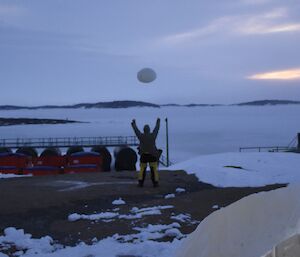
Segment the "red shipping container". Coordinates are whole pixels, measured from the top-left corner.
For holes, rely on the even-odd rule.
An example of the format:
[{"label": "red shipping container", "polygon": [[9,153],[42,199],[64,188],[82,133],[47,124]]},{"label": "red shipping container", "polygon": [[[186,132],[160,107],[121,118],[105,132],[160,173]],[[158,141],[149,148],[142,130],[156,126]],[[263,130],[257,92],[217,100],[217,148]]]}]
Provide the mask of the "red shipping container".
[{"label": "red shipping container", "polygon": [[0,157],[0,166],[15,167],[19,169],[25,168],[29,166],[31,166],[31,157],[25,156],[27,155],[12,153],[8,153],[10,154],[1,154]]},{"label": "red shipping container", "polygon": [[64,167],[66,164],[66,156],[45,156],[41,157],[41,156],[33,160],[33,166],[42,166],[59,167]]},{"label": "red shipping container", "polygon": [[70,155],[69,155],[67,160],[68,166],[77,165],[95,165],[102,169],[102,165],[103,161],[102,157],[99,153],[89,152],[79,152],[81,153],[77,153]]},{"label": "red shipping container", "polygon": [[0,166],[0,173],[5,174],[13,174],[20,175],[21,173],[19,168],[10,166]]}]

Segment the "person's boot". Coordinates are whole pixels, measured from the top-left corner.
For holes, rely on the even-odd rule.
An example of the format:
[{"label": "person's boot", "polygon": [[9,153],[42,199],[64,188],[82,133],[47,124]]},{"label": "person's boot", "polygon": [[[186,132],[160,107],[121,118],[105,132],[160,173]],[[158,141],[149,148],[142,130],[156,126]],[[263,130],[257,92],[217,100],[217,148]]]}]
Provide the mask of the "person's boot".
[{"label": "person's boot", "polygon": [[159,187],[159,185],[158,181],[154,181],[156,182],[153,182],[153,187]]}]

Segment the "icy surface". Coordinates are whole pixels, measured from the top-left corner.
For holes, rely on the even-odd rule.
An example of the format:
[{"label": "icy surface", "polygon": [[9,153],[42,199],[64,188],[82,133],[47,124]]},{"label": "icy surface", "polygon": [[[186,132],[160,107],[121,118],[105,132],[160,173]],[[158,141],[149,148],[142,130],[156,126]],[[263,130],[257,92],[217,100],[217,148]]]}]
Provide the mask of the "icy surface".
[{"label": "icy surface", "polygon": [[[22,110],[0,111],[0,117],[56,118],[69,119],[84,121],[89,123],[49,125],[23,125],[11,127],[0,127],[1,138],[48,137],[62,137],[99,136],[99,130],[102,136],[134,135],[130,123],[134,117],[139,127],[148,124],[153,128],[157,117],[163,118],[168,117],[170,133],[170,156],[171,160],[178,162],[204,154],[238,151],[240,146],[268,146],[273,145],[286,146],[299,131],[300,123],[299,115],[300,111],[300,106],[291,105],[289,106],[277,106],[239,107],[235,106],[209,107],[197,107],[193,108],[185,107],[139,108],[117,109],[66,109],[44,110]],[[158,138],[158,146],[164,149],[165,143],[165,135],[164,122],[162,122]]]},{"label": "icy surface", "polygon": [[300,189],[300,184],[291,185],[287,188],[251,195],[213,213],[203,220],[194,232],[189,235],[185,243],[176,256],[179,257],[239,257],[241,256],[246,257],[261,256],[271,249],[272,246],[294,234],[299,233],[300,229],[300,203],[299,199]]},{"label": "icy surface", "polygon": [[[212,184],[219,187],[249,187],[263,186],[268,184],[283,183],[289,183],[300,182],[300,171],[299,173],[300,161],[299,154],[291,153],[266,153],[259,152],[255,153],[228,153],[205,155],[177,164],[170,167],[171,170],[184,170],[188,173],[196,175],[200,181]],[[234,166],[243,167],[241,169],[226,167],[224,166]]]},{"label": "icy surface", "polygon": [[4,174],[0,173],[0,179],[16,178],[23,177],[29,177],[33,175],[22,175],[8,174]]}]

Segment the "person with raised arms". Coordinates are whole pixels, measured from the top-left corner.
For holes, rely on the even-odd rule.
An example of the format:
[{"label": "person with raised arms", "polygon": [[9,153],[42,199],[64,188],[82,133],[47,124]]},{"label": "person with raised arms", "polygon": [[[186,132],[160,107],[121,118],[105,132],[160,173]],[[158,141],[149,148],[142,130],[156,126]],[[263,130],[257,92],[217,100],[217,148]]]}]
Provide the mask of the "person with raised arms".
[{"label": "person with raised arms", "polygon": [[135,119],[133,119],[131,124],[134,131],[139,141],[140,166],[140,171],[138,175],[138,186],[143,187],[146,175],[147,164],[149,163],[150,168],[151,172],[151,176],[153,187],[157,187],[159,185],[158,164],[160,152],[156,146],[156,140],[160,126],[160,119],[158,118],[156,122],[156,125],[153,131],[150,130],[150,126],[146,124],[143,129],[144,133],[141,132],[137,127]]}]

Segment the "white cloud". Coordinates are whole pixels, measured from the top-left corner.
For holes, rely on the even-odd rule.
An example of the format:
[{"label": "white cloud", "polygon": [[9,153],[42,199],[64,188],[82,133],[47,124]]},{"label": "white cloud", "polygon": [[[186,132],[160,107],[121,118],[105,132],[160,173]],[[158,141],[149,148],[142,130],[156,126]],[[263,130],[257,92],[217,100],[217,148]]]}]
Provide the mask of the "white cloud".
[{"label": "white cloud", "polygon": [[276,71],[270,71],[270,72],[254,74],[254,75],[248,77],[248,79],[257,80],[299,80],[300,78],[300,68],[295,68],[293,69],[282,70]]},{"label": "white cloud", "polygon": [[242,33],[249,34],[269,34],[276,33],[291,32],[295,32],[300,31],[300,23],[288,23],[286,24],[273,25],[259,24],[253,24],[240,30]]},{"label": "white cloud", "polygon": [[252,16],[248,16],[245,20],[240,22],[240,25],[236,27],[236,31],[241,34],[263,34],[280,33],[287,32],[300,31],[300,22],[289,22],[283,20],[288,18],[288,12],[286,8],[278,8],[266,13],[259,15]]},{"label": "white cloud", "polygon": [[213,34],[219,31],[223,28],[225,29],[227,25],[231,23],[232,22],[234,18],[232,17],[223,17],[215,20],[206,26],[196,29],[180,33],[167,36],[162,39],[162,42],[167,43],[174,43],[174,44],[188,41],[192,40],[206,36]]},{"label": "white cloud", "polygon": [[224,35],[224,34],[237,36],[250,35],[259,35],[277,33],[292,32],[296,32],[300,31],[300,22],[289,21],[288,12],[287,8],[275,8],[273,10],[259,14],[243,15],[238,15],[226,16],[218,18],[214,20],[205,26],[195,29],[184,32],[166,36],[159,41],[163,44],[178,44],[188,42],[195,40],[217,35]]}]

